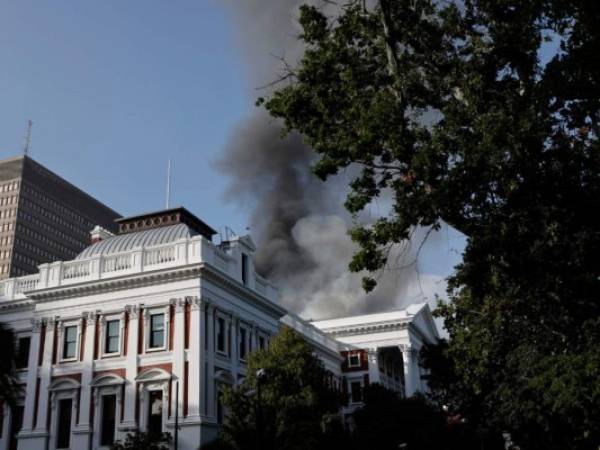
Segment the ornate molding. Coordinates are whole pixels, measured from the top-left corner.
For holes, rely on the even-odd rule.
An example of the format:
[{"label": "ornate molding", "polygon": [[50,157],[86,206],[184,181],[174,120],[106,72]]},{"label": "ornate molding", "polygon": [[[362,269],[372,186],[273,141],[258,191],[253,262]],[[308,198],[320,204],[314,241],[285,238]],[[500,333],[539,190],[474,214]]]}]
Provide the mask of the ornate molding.
[{"label": "ornate molding", "polygon": [[39,302],[70,298],[93,294],[118,291],[131,288],[157,285],[167,282],[193,278],[199,275],[204,266],[203,264],[193,264],[174,268],[164,269],[158,269],[154,271],[134,273],[101,280],[85,281],[70,285],[47,288],[42,289],[28,293],[29,298]]},{"label": "ornate molding", "polygon": [[321,329],[320,330],[329,335],[336,336],[341,336],[359,334],[364,334],[377,333],[386,331],[403,330],[408,329],[410,323],[408,321],[398,320],[392,320],[394,321],[380,322],[369,324],[356,324],[345,326]]},{"label": "ornate molding", "polygon": [[38,333],[41,332],[43,322],[42,319],[36,318],[32,318],[31,321],[32,326],[32,330],[34,333]]},{"label": "ornate molding", "polygon": [[175,312],[176,314],[180,313],[184,313],[187,301],[186,298],[178,298],[170,300],[170,304],[174,306]]},{"label": "ornate molding", "polygon": [[186,297],[186,302],[190,305],[190,309],[193,311],[202,310],[204,305],[207,303],[199,297],[193,296],[195,297]]},{"label": "ornate molding", "polygon": [[140,311],[140,307],[137,305],[127,305],[123,308],[125,308],[125,312],[129,315],[130,319],[138,319],[139,317]]}]

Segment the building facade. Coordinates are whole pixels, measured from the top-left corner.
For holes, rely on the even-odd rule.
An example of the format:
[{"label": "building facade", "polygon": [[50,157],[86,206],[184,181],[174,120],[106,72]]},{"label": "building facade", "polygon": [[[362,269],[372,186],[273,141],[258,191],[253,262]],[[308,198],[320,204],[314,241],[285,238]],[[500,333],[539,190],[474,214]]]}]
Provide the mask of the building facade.
[{"label": "building facade", "polygon": [[69,260],[73,258],[89,245],[89,232],[96,224],[110,230],[116,230],[114,220],[121,216],[117,213],[25,155],[0,161],[0,279],[36,273],[40,264],[61,260]]},{"label": "building facade", "polygon": [[294,328],[311,344],[331,374],[332,382],[349,395],[351,409],[360,403],[362,386],[375,381],[409,395],[423,389],[414,352],[425,342],[437,337],[427,305],[417,305],[402,311],[310,323],[290,314],[279,304],[277,289],[254,271],[252,257],[255,247],[249,236],[233,238],[216,246],[212,241],[214,230],[182,207],[118,220],[118,234],[96,232],[95,241],[72,260],[41,264],[36,274],[0,281],[0,321],[14,329],[18,344],[19,375],[25,393],[14,412],[4,405],[0,419],[0,450],[104,449],[133,430],[173,432],[176,415],[179,423],[179,449],[194,450],[215,437],[224,415],[219,399],[222,387],[243,382],[247,355],[257,348],[268,348],[270,338],[284,325]]}]

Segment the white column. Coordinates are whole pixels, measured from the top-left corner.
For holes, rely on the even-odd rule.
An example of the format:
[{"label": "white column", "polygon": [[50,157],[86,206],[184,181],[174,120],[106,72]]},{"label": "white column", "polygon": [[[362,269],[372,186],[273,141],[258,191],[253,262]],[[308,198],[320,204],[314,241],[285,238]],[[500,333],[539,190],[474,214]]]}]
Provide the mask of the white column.
[{"label": "white column", "polygon": [[173,389],[177,387],[177,381],[179,387],[178,404],[175,403],[176,396],[174,390],[173,392],[171,406],[171,413],[174,418],[176,412],[176,408],[178,408],[180,421],[183,416],[183,409],[185,373],[185,299],[181,298],[170,301],[174,308],[175,312],[174,319],[173,342],[172,358],[173,362],[173,374],[175,378],[173,382]]},{"label": "white column", "polygon": [[206,414],[212,417],[216,417],[215,398],[214,360],[215,347],[214,342],[214,312],[215,308],[213,304],[209,304],[207,310],[207,328],[208,340],[207,345],[207,368],[206,372],[208,389],[206,395]]},{"label": "white column", "polygon": [[48,389],[51,381],[52,363],[55,329],[58,325],[55,318],[48,318],[46,321],[46,328],[44,348],[44,353],[42,363],[40,370],[40,381],[37,420],[35,429],[38,431],[46,431],[49,401],[49,393]]},{"label": "white column", "polygon": [[[32,319],[32,332],[30,344],[30,352],[28,360],[28,366],[26,392],[24,414],[22,432],[31,432],[33,425],[33,419],[35,404],[35,396],[38,373],[38,366],[41,338],[42,321],[39,319]],[[53,352],[51,348],[49,352]],[[44,350],[47,350],[46,345]]]},{"label": "white column", "polygon": [[258,329],[257,324],[253,322],[251,326],[250,336],[248,337],[249,341],[249,350],[252,351],[257,350],[259,349],[258,334]]},{"label": "white column", "polygon": [[[74,412],[79,411],[78,424],[73,430],[73,440],[72,444],[73,448],[84,450],[89,448],[91,442],[89,436],[93,431],[90,421],[90,408],[92,392],[91,384],[93,375],[94,344],[96,321],[96,314],[92,312],[82,314],[82,329],[84,324],[86,328],[85,335],[85,341],[80,344],[84,346],[84,356],[82,364],[81,381],[81,398],[79,404],[79,408],[75,407]],[[78,397],[75,394],[74,403],[76,403]]]},{"label": "white column", "polygon": [[367,350],[368,354],[368,365],[369,383],[372,384],[377,383],[381,383],[377,348],[371,348]]},{"label": "white column", "polygon": [[232,341],[231,343],[232,347],[231,356],[231,367],[232,375],[234,379],[234,385],[237,384],[239,368],[239,336],[238,338],[239,330],[239,318],[236,314],[232,314],[231,319],[231,324],[232,330],[231,337]]},{"label": "white column", "polygon": [[136,400],[136,387],[135,378],[137,374],[138,335],[139,331],[140,310],[139,306],[135,305],[131,306],[129,304],[126,308],[128,316],[128,334],[126,364],[126,377],[124,405],[124,419],[121,427],[124,431],[138,429],[135,418]]},{"label": "white column", "polygon": [[79,413],[79,428],[90,428],[90,421],[89,423],[90,416],[91,392],[91,385],[93,374],[94,343],[96,322],[97,318],[95,312],[90,312],[85,314],[84,319],[86,326],[84,349],[84,353],[82,373],[81,384],[81,397]]},{"label": "white column", "polygon": [[402,354],[404,370],[405,388],[405,393],[406,397],[410,397],[415,393],[417,388],[415,382],[415,372],[414,368],[415,360],[416,359],[413,354],[413,350],[412,346],[408,345],[401,345],[400,348]]},{"label": "white column", "polygon": [[188,416],[190,419],[195,418],[199,418],[202,413],[206,411],[206,401],[204,389],[204,382],[205,378],[204,374],[206,361],[206,348],[205,335],[206,331],[205,314],[205,310],[206,302],[198,297],[192,297],[188,299],[190,306],[189,343],[188,362],[189,366],[187,383],[188,387]]}]

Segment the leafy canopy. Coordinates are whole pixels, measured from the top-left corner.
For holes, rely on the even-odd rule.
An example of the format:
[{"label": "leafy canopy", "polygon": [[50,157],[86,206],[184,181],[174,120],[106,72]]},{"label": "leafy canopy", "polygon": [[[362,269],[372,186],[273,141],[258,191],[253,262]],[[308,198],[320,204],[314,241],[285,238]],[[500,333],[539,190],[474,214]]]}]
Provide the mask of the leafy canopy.
[{"label": "leafy canopy", "polygon": [[[351,165],[359,168],[359,174],[351,183],[345,207],[356,215],[383,193],[392,193],[393,204],[389,214],[368,226],[357,224],[350,233],[360,247],[350,265],[351,270],[381,270],[391,245],[406,239],[415,226],[438,228],[443,221],[464,233],[468,239],[463,259],[450,280],[451,303],[439,309],[451,339],[439,356],[447,359],[449,373],[432,373],[447,405],[483,430],[508,431],[522,448],[596,448],[600,438],[600,349],[600,305],[597,299],[600,271],[600,145],[598,141],[600,113],[600,2],[556,0],[381,0],[374,2],[350,0],[340,7],[339,15],[331,19],[312,6],[301,6],[300,21],[305,52],[284,85],[269,98],[261,101],[273,116],[282,119],[287,130],[298,130],[319,157],[313,171],[324,179]],[[366,290],[375,286],[373,277],[363,279]]]},{"label": "leafy canopy", "polygon": [[110,446],[111,450],[168,450],[171,441],[171,437],[169,433],[161,433],[139,432],[132,433],[128,433],[124,441],[117,441]]},{"label": "leafy canopy", "polygon": [[7,404],[11,409],[15,406],[17,398],[22,395],[22,387],[15,373],[16,353],[15,337],[13,331],[7,327],[2,323],[0,323],[0,343],[2,343],[0,350],[0,405]]},{"label": "leafy canopy", "polygon": [[[247,376],[243,383],[234,389],[226,389],[223,398],[224,409],[228,413],[219,434],[219,443],[213,448],[227,448],[239,450],[258,448],[284,450],[299,449],[320,449],[333,448],[330,439],[334,439],[341,427],[339,412],[342,405],[341,394],[330,387],[329,376],[321,361],[304,339],[289,328],[284,327],[277,336],[271,339],[268,350],[258,350],[248,355]],[[266,374],[260,385],[260,398],[256,372],[262,368]]]}]

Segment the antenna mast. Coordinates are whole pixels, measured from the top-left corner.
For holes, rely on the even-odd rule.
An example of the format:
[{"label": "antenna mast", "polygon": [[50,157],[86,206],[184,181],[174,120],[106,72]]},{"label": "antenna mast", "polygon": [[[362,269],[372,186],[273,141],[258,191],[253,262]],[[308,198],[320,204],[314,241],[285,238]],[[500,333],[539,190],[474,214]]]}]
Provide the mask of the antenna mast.
[{"label": "antenna mast", "polygon": [[170,188],[171,168],[171,161],[169,158],[168,162],[167,175],[166,197],[166,209],[170,209]]},{"label": "antenna mast", "polygon": [[32,120],[28,120],[27,124],[27,128],[23,150],[23,154],[26,156],[28,155],[31,143],[31,135],[32,127],[33,123]]}]

